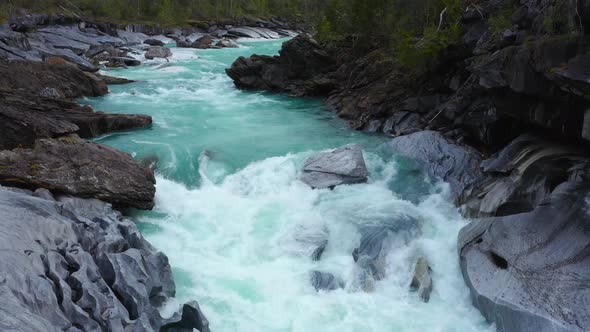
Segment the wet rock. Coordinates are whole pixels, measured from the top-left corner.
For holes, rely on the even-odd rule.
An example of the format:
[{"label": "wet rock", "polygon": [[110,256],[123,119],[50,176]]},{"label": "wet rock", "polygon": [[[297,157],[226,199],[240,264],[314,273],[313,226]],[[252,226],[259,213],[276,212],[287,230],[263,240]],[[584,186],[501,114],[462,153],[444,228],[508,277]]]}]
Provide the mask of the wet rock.
[{"label": "wet rock", "polygon": [[530,212],[475,221],[461,230],[458,242],[461,269],[465,280],[470,289],[473,303],[489,321],[495,322],[497,331],[585,331],[590,329],[590,318],[585,304],[590,295],[587,285],[590,281],[588,244],[590,240],[590,228],[588,222],[587,207],[590,191],[589,183],[564,183],[556,188],[544,202]]},{"label": "wet rock", "polygon": [[352,253],[352,257],[356,263],[353,282],[352,281],[353,289],[367,291],[373,291],[375,282],[384,278],[386,273],[385,268],[385,261],[393,245],[397,243],[406,244],[421,234],[420,226],[418,220],[410,216],[399,216],[399,217],[381,222],[375,222],[374,224],[364,225],[360,226],[361,240],[359,247],[355,248]]},{"label": "wet rock", "polygon": [[553,143],[539,137],[529,134],[524,134],[517,138],[491,158],[481,163],[483,175],[466,188],[461,198],[463,214],[470,217],[502,216],[532,211],[547,198],[558,185],[568,181],[584,181],[590,173],[590,160],[583,150],[565,145]]},{"label": "wet rock", "polygon": [[452,197],[456,199],[463,192],[464,188],[475,181],[481,173],[479,167],[481,160],[481,156],[475,149],[465,146],[461,146],[454,144],[444,137],[439,133],[432,131],[423,131],[408,135],[395,138],[389,142],[384,144],[383,149],[389,153],[398,153],[416,161],[421,165],[426,168],[431,175],[442,179],[450,184]]},{"label": "wet rock", "polygon": [[232,28],[228,30],[228,34],[233,36],[240,37],[260,39],[260,38],[269,39],[276,39],[280,38],[279,34],[269,29],[262,28],[246,27],[238,27],[236,28]]},{"label": "wet rock", "polygon": [[239,46],[227,39],[221,39],[223,40],[219,40],[215,45],[216,47],[225,48],[236,48]]},{"label": "wet rock", "polygon": [[143,43],[152,46],[164,46],[165,44],[164,42],[158,39],[150,38],[145,40],[144,39]]},{"label": "wet rock", "polygon": [[213,44],[213,40],[211,36],[207,35],[204,35],[193,42],[191,45],[192,48],[203,49],[207,49],[211,48]]},{"label": "wet rock", "polygon": [[109,64],[118,65],[116,64],[121,64],[127,66],[140,66],[142,62],[138,60],[130,57],[110,57],[109,60]]},{"label": "wet rock", "polygon": [[310,276],[310,280],[312,285],[316,291],[324,290],[325,291],[331,291],[346,287],[344,281],[340,278],[334,276],[333,274],[329,273],[316,271],[312,271]]},{"label": "wet rock", "polygon": [[[155,251],[143,238],[134,223],[123,218],[107,204],[97,200],[86,200],[70,197],[61,197],[57,201],[30,196],[25,193],[7,191],[0,187],[0,263],[3,267],[0,277],[0,292],[3,302],[0,312],[0,330],[21,332],[62,331],[119,331],[128,330],[157,331],[172,324],[191,330],[209,331],[208,324],[196,302],[187,303],[168,319],[163,319],[160,315],[156,304],[151,303],[154,296],[166,300],[174,296],[174,284],[168,262],[164,255]],[[118,266],[104,265],[105,257],[134,257],[128,260],[120,259]],[[135,303],[139,304],[136,317],[127,307],[132,300],[128,294],[133,294]],[[141,286],[128,289],[120,285],[136,285],[141,280]]]},{"label": "wet rock", "polygon": [[153,200],[155,192],[154,184],[155,180],[153,175],[149,170],[138,165],[130,155],[106,146],[82,140],[76,136],[69,136],[56,139],[41,139],[36,141],[33,149],[18,149],[0,152],[0,183],[13,186],[31,188],[44,188],[63,193],[84,197],[90,197],[100,199],[120,207],[133,207],[141,209],[151,209],[154,204]]},{"label": "wet rock", "polygon": [[411,290],[417,291],[420,298],[424,303],[429,301],[433,286],[431,275],[431,269],[427,260],[425,257],[421,256],[417,260],[415,267],[414,272],[410,286]]},{"label": "wet rock", "polygon": [[151,59],[158,58],[162,58],[167,59],[167,58],[172,56],[172,52],[170,49],[163,47],[156,46],[152,46],[146,51],[145,55],[146,59],[153,60]]},{"label": "wet rock", "polygon": [[303,182],[315,189],[331,188],[340,185],[362,183],[367,181],[368,174],[363,156],[362,150],[359,145],[353,144],[335,150],[331,152],[322,153],[309,158],[304,162],[303,173],[300,178]]}]

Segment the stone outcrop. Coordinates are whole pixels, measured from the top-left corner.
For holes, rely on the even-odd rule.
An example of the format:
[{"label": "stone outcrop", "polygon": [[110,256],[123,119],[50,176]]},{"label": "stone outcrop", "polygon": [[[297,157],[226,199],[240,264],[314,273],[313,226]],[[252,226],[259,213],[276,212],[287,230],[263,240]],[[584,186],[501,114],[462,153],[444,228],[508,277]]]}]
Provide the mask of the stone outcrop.
[{"label": "stone outcrop", "polygon": [[74,135],[51,139],[38,139],[32,149],[19,148],[0,152],[0,183],[12,186],[28,188],[45,188],[58,193],[63,193],[86,198],[96,198],[113,204],[118,207],[133,207],[141,209],[151,209],[154,204],[153,200],[155,192],[155,180],[152,172],[136,163],[133,158],[129,155],[107,146],[83,140]]},{"label": "stone outcrop", "polygon": [[269,56],[255,55],[249,58],[239,57],[226,72],[231,77],[238,88],[253,90],[266,90],[291,93],[298,96],[323,94],[336,84],[331,80],[322,76],[337,68],[334,59],[325,52],[315,40],[300,35],[284,43],[279,56]]},{"label": "stone outcrop", "polygon": [[481,163],[482,175],[464,191],[460,200],[463,212],[466,216],[475,217],[503,216],[533,211],[538,206],[554,191],[556,187],[565,182],[586,182],[590,173],[590,158],[584,149],[552,142],[531,134],[526,134],[519,137],[489,159]]},{"label": "stone outcrop", "polygon": [[587,331],[590,327],[590,316],[586,303],[590,295],[588,284],[590,280],[590,254],[587,247],[590,242],[590,227],[587,210],[590,188],[587,183],[564,183],[556,188],[540,205],[530,212],[475,221],[460,232],[458,244],[461,267],[466,283],[470,287],[473,303],[489,321],[495,322],[497,331]]},{"label": "stone outcrop", "polygon": [[361,147],[355,144],[343,147],[330,152],[323,153],[310,157],[304,162],[303,173],[300,177],[301,181],[312,187],[317,189],[330,188],[340,185],[362,183],[367,181],[368,174],[363,156]]},{"label": "stone outcrop", "polygon": [[102,80],[91,74],[84,72],[71,64],[60,59],[53,62],[15,61],[8,62],[0,60],[0,89],[9,90],[13,90],[16,94],[20,89],[39,94],[44,88],[54,88],[64,98],[76,98],[84,96],[94,97],[104,95],[108,93],[108,87]]},{"label": "stone outcrop", "polygon": [[151,123],[150,116],[96,113],[88,106],[82,107],[68,99],[84,96],[100,96],[108,92],[106,83],[124,83],[117,79],[83,72],[75,66],[62,61],[54,64],[41,62],[24,61],[4,62],[0,61],[0,149],[11,149],[17,147],[31,147],[37,138],[53,138],[74,133],[84,138],[90,138],[114,131],[148,127]]},{"label": "stone outcrop", "polygon": [[65,196],[54,198],[51,194],[39,192],[34,194],[23,191],[9,191],[0,187],[0,223],[2,227],[0,234],[0,264],[3,268],[0,274],[0,291],[3,301],[0,311],[0,330],[17,332],[76,331],[167,331],[175,326],[209,332],[208,323],[196,302],[186,303],[169,318],[162,317],[157,308],[175,295],[175,286],[167,257],[153,248],[142,236],[134,223],[124,218],[107,204],[97,200],[87,200]]}]

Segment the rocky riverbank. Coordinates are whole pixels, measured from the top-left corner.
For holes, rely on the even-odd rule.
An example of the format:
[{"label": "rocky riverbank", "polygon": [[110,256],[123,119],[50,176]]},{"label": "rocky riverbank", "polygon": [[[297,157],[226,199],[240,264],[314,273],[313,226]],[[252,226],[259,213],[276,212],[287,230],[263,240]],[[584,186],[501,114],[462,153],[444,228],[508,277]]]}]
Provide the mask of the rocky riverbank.
[{"label": "rocky riverbank", "polygon": [[[195,301],[180,305],[174,303],[175,287],[167,257],[144,240],[136,226],[119,212],[129,208],[152,209],[154,205],[155,181],[153,171],[137,163],[130,155],[104,145],[84,140],[116,131],[150,128],[152,117],[142,115],[106,114],[78,104],[76,98],[101,96],[108,93],[108,84],[124,84],[132,82],[96,73],[102,66],[121,67],[141,64],[140,56],[168,58],[173,54],[163,44],[174,41],[201,40],[199,48],[232,47],[230,39],[240,37],[275,38],[291,34],[275,22],[258,22],[252,27],[215,26],[165,30],[138,26],[121,27],[87,22],[62,16],[30,15],[0,27],[0,156],[0,202],[1,253],[0,290],[5,300],[0,311],[0,330],[23,331],[185,331],[196,329],[202,332],[209,331],[208,323]],[[163,305],[173,309],[164,317],[159,313]],[[202,43],[206,36],[211,43]]]},{"label": "rocky riverbank", "polygon": [[[587,249],[590,234],[587,214],[590,156],[587,152],[590,77],[587,28],[589,4],[585,1],[569,3],[568,20],[579,25],[578,33],[556,34],[543,32],[545,2],[522,2],[511,9],[508,27],[498,32],[491,20],[506,11],[499,1],[483,1],[465,8],[461,21],[463,37],[443,51],[437,65],[432,68],[407,68],[386,55],[387,51],[378,46],[361,56],[353,52],[353,38],[334,44],[321,44],[306,36],[301,35],[284,44],[279,56],[272,57],[255,55],[237,59],[227,72],[238,88],[284,92],[299,96],[325,96],[329,107],[356,129],[387,134],[396,138],[384,146],[385,151],[403,154],[421,163],[429,173],[450,183],[452,197],[464,215],[475,220],[462,231],[458,241],[458,252],[465,281],[470,288],[474,304],[490,322],[495,322],[498,331],[584,331],[590,329],[590,312],[584,304],[590,293],[585,285],[590,279],[590,253]],[[322,285],[322,278],[316,275],[315,284]]]}]

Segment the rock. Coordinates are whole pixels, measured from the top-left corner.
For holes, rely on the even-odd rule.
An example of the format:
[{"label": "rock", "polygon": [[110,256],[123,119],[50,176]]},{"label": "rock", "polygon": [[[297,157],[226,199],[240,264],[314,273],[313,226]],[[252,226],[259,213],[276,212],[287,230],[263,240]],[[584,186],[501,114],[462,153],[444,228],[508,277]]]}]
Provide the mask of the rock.
[{"label": "rock", "polygon": [[219,40],[215,45],[216,47],[225,48],[238,48],[238,45],[237,45],[229,40],[227,39],[221,39],[223,40]]},{"label": "rock", "polygon": [[410,135],[398,137],[383,145],[383,150],[388,153],[398,153],[416,161],[425,168],[432,176],[440,178],[450,184],[452,197],[456,200],[466,187],[477,179],[481,173],[479,166],[481,160],[481,156],[475,149],[465,146],[460,146],[452,143],[437,132],[431,131],[422,131]]},{"label": "rock", "polygon": [[530,134],[524,134],[517,138],[491,158],[482,162],[481,167],[484,174],[466,188],[460,200],[464,216],[475,217],[502,216],[532,211],[544,201],[559,184],[568,181],[580,181],[586,178],[586,174],[590,174],[590,159],[582,149],[554,143]]},{"label": "rock", "polygon": [[312,285],[316,291],[324,290],[325,291],[331,291],[346,287],[344,281],[340,278],[334,276],[333,274],[329,273],[316,271],[312,271],[310,276],[310,280]]},{"label": "rock", "polygon": [[319,80],[319,76],[325,75],[336,68],[336,60],[324,51],[316,41],[307,37],[300,35],[284,43],[279,56],[275,57],[254,55],[249,58],[239,57],[226,72],[233,80],[236,86],[241,89],[260,90],[267,90],[292,93],[299,96],[308,95],[317,95],[318,91],[313,90],[317,85],[308,80]]},{"label": "rock", "polygon": [[109,132],[148,127],[152,122],[151,117],[142,115],[114,114],[107,114],[99,112],[94,112],[88,107],[81,107],[77,103],[61,99],[48,99],[11,89],[7,90],[0,89],[0,149],[12,149],[16,147],[32,147],[36,139],[43,138],[53,138],[74,133],[84,138],[90,138],[99,136]]},{"label": "rock", "polygon": [[96,77],[84,72],[71,64],[66,63],[54,65],[47,63],[28,61],[14,61],[9,63],[0,60],[0,89],[11,90],[18,90],[35,91],[38,93],[48,88],[56,89],[59,95],[68,98],[77,98],[83,96],[90,96],[88,97],[100,96],[108,93],[108,89],[105,83],[96,79]]},{"label": "rock", "polygon": [[360,289],[366,291],[372,291],[374,282],[385,278],[385,260],[390,251],[392,244],[400,241],[406,244],[421,234],[421,230],[418,220],[410,216],[399,216],[399,217],[381,222],[377,221],[369,225],[362,225],[359,230],[361,234],[361,241],[359,247],[355,248],[352,253],[352,257],[356,263],[353,285],[353,289]]},{"label": "rock", "polygon": [[238,27],[236,28],[232,28],[228,30],[228,34],[238,37],[253,38],[257,39],[261,38],[268,39],[276,39],[281,38],[279,34],[269,29],[264,28],[244,27]]},{"label": "rock", "polygon": [[57,139],[41,139],[36,141],[33,149],[17,149],[0,152],[0,183],[12,186],[31,188],[44,188],[63,193],[84,197],[100,199],[120,207],[132,207],[142,209],[151,209],[154,204],[153,200],[155,192],[153,173],[137,164],[130,155],[106,146],[91,142],[87,142],[75,136],[68,136]]},{"label": "rock", "polygon": [[152,46],[164,46],[165,44],[164,42],[158,39],[150,38],[145,40],[144,39],[143,43]]},{"label": "rock", "polygon": [[121,85],[128,84],[136,82],[135,80],[125,79],[127,78],[116,77],[98,74],[94,74],[94,76],[106,83],[108,85]]},{"label": "rock", "polygon": [[203,49],[208,49],[212,47],[213,41],[212,37],[208,35],[204,35],[193,42],[191,45],[192,48]]},{"label": "rock", "polygon": [[[4,302],[0,311],[0,330],[20,332],[71,331],[118,331],[129,330],[155,331],[164,330],[172,324],[189,329],[197,328],[201,331],[208,331],[207,321],[194,301],[186,304],[169,319],[164,319],[160,316],[157,303],[150,301],[156,297],[166,300],[175,295],[175,288],[167,258],[161,253],[156,252],[142,236],[134,223],[125,219],[108,204],[95,200],[87,200],[71,197],[59,197],[58,201],[31,196],[25,193],[8,191],[0,187],[0,263],[3,267],[0,277],[0,293]],[[127,288],[121,285],[141,285],[135,288]]]},{"label": "rock", "polygon": [[564,183],[556,188],[546,200],[532,211],[509,216],[491,218],[473,222],[460,231],[458,243],[461,270],[471,293],[473,303],[490,322],[495,322],[497,331],[586,331],[590,329],[590,318],[585,302],[590,296],[590,290],[587,286],[590,281],[588,245],[590,241],[590,228],[588,222],[587,207],[590,191],[589,183]]},{"label": "rock", "polygon": [[138,60],[130,57],[110,57],[109,59],[109,63],[112,64],[122,64],[126,66],[140,66],[142,62]]},{"label": "rock", "polygon": [[40,95],[40,97],[51,99],[56,99],[63,98],[59,92],[54,88],[50,88],[49,87],[42,89],[39,95]]},{"label": "rock", "polygon": [[304,162],[303,173],[300,178],[306,184],[316,189],[331,188],[338,185],[362,183],[367,181],[368,174],[363,156],[362,150],[359,145],[353,144],[335,150],[331,152],[322,153],[309,158]]},{"label": "rock", "polygon": [[146,59],[153,60],[151,59],[158,58],[163,58],[167,59],[167,58],[172,56],[172,53],[170,49],[163,47],[156,46],[152,46],[146,51],[145,55]]},{"label": "rock", "polygon": [[411,289],[416,291],[417,289],[420,298],[424,303],[429,301],[433,286],[432,282],[431,273],[431,269],[427,260],[425,257],[422,256],[417,259],[414,272],[410,286]]}]

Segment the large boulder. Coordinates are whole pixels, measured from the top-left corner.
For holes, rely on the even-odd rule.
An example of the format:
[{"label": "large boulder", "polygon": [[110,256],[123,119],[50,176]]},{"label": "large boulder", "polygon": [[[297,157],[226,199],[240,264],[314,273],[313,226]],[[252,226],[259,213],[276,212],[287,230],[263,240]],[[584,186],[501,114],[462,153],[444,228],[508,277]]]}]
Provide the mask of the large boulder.
[{"label": "large boulder", "polygon": [[152,46],[164,46],[165,44],[164,42],[158,39],[153,38],[149,38],[145,40],[144,39],[143,43]]},{"label": "large boulder", "polygon": [[158,308],[163,302],[175,296],[175,288],[171,268],[165,255],[156,251],[143,237],[134,223],[124,218],[109,205],[100,201],[61,196],[56,199],[50,195],[45,195],[41,198],[31,195],[25,191],[10,191],[0,188],[0,264],[3,268],[0,274],[0,292],[3,300],[0,309],[0,330],[20,332],[87,331],[166,331],[172,327],[180,326],[189,330],[209,331],[207,321],[196,302],[186,303],[169,318],[161,317]]},{"label": "large boulder", "polygon": [[172,56],[172,51],[168,48],[157,46],[153,46],[149,47],[145,54],[145,58],[151,60],[155,58],[162,58],[166,59]]},{"label": "large boulder", "polygon": [[[302,34],[284,43],[279,56],[274,57],[254,55],[248,58],[239,57],[226,72],[234,81],[235,85],[240,89],[259,90],[267,90],[290,93],[301,96],[322,94],[327,91],[319,89],[316,83],[328,73],[336,68],[336,62],[334,58],[324,51],[316,41]],[[324,84],[329,87],[333,84]],[[325,79],[331,82],[329,78]]]},{"label": "large boulder", "polygon": [[426,169],[430,175],[437,177],[449,183],[452,195],[455,200],[468,185],[474,182],[481,174],[479,166],[481,161],[481,156],[476,150],[467,146],[461,146],[453,143],[439,133],[432,131],[423,131],[395,138],[384,144],[383,149],[386,152],[399,154],[416,161]]},{"label": "large boulder", "polygon": [[211,36],[207,35],[204,35],[193,42],[191,45],[192,48],[203,49],[207,49],[211,48],[213,44],[213,40]]},{"label": "large boulder", "polygon": [[465,280],[470,289],[473,303],[489,321],[495,322],[497,331],[507,332],[522,331],[559,332],[590,330],[590,317],[587,304],[590,298],[590,254],[587,247],[590,242],[590,225],[588,215],[588,202],[590,198],[590,185],[586,183],[564,183],[556,188],[540,205],[530,212],[475,221],[461,230],[458,242],[461,269]]},{"label": "large boulder", "polygon": [[300,178],[303,182],[315,189],[331,188],[340,185],[362,183],[367,181],[368,173],[363,156],[362,149],[359,145],[353,144],[335,150],[331,152],[322,153],[311,157],[304,162],[303,173]]},{"label": "large boulder", "polygon": [[88,198],[97,198],[113,204],[119,207],[132,207],[142,209],[150,209],[154,206],[155,180],[152,172],[136,163],[131,156],[110,147],[84,140],[74,135],[61,137],[57,139],[41,139],[36,141],[32,149],[19,148],[0,152],[0,183],[11,186],[31,188],[45,188],[57,192]]}]

